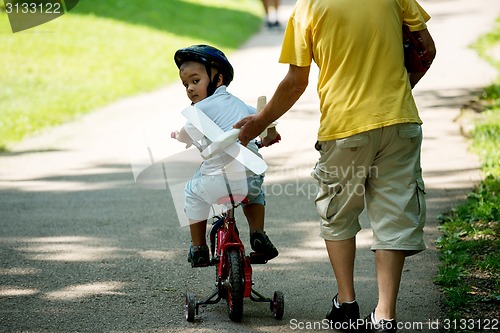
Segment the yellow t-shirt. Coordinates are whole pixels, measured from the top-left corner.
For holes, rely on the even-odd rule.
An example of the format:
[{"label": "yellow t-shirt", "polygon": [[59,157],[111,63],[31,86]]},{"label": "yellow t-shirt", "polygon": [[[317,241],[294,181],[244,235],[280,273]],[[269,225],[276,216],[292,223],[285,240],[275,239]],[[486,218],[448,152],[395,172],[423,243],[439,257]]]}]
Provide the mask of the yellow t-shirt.
[{"label": "yellow t-shirt", "polygon": [[405,69],[402,42],[402,23],[408,25],[412,31],[422,30],[426,28],[426,21],[430,18],[415,0],[298,0],[287,25],[279,62],[300,66],[309,66],[314,61],[320,70],[317,90],[320,98],[321,115],[318,141],[334,140],[370,130],[400,123],[422,123],[412,95],[407,73]]}]

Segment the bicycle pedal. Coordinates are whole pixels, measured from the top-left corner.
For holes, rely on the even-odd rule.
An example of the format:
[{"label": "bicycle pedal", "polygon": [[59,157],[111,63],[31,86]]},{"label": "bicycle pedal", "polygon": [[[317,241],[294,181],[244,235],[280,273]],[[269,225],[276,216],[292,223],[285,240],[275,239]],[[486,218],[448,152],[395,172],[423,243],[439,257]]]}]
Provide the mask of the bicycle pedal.
[{"label": "bicycle pedal", "polygon": [[207,267],[211,265],[211,263],[201,263],[195,264],[191,263],[191,267],[194,268]]},{"label": "bicycle pedal", "polygon": [[260,254],[255,252],[251,252],[249,257],[251,265],[252,264],[266,264],[268,261],[265,256],[264,254]]}]

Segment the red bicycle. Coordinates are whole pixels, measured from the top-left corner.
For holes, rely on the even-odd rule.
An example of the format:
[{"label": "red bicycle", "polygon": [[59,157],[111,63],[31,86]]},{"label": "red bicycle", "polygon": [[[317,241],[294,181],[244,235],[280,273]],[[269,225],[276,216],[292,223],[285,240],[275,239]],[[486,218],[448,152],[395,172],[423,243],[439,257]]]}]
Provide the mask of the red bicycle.
[{"label": "red bicycle", "polygon": [[272,299],[265,297],[253,289],[252,272],[252,264],[264,264],[268,262],[263,255],[252,252],[247,256],[238,232],[234,215],[234,209],[247,199],[230,195],[218,202],[222,204],[230,202],[232,208],[220,216],[215,216],[210,233],[211,266],[216,266],[216,291],[204,301],[197,301],[193,293],[187,292],[185,300],[185,310],[186,320],[190,322],[194,321],[200,306],[217,303],[223,299],[227,301],[228,313],[230,320],[238,322],[242,320],[244,298],[249,298],[255,302],[269,303],[274,319],[283,319],[284,311],[284,294],[279,291],[275,291]]}]

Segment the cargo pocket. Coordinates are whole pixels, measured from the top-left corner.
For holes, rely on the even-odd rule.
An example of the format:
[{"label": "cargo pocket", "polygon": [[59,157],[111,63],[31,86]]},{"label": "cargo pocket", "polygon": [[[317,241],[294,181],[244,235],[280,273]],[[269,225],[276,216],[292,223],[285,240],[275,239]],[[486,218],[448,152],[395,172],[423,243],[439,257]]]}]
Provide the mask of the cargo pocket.
[{"label": "cargo pocket", "polygon": [[422,178],[417,178],[416,183],[417,198],[418,210],[418,214],[420,218],[421,221],[422,219],[422,215],[425,219],[426,210],[426,206],[425,199],[424,194],[425,196],[425,186],[424,182]]},{"label": "cargo pocket", "polygon": [[327,141],[317,141],[315,144],[315,150],[316,150],[322,155],[329,152],[334,146],[335,148],[335,140],[331,140]]},{"label": "cargo pocket", "polygon": [[349,149],[352,151],[356,151],[358,148],[366,146],[369,142],[369,136],[366,134],[362,133],[362,134],[353,135],[353,136],[342,139],[340,139],[336,140],[336,144],[339,148],[344,149]]},{"label": "cargo pocket", "polygon": [[333,199],[342,192],[342,186],[340,183],[339,179],[332,174],[322,170],[316,166],[312,173],[313,178],[317,180],[319,189],[318,193],[316,197],[315,202],[316,209],[320,217],[324,220],[328,220],[335,215],[338,211],[338,200]]},{"label": "cargo pocket", "polygon": [[410,139],[413,141],[421,136],[422,132],[421,127],[419,124],[411,123],[407,123],[409,124],[405,124],[399,125],[398,133],[401,139]]}]

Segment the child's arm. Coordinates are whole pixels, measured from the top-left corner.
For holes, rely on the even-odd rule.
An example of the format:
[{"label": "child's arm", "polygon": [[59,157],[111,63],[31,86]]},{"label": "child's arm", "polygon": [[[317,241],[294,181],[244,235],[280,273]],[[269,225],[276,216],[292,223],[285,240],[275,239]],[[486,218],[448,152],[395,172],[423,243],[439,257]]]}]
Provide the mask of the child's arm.
[{"label": "child's arm", "polygon": [[184,127],[179,131],[175,131],[171,133],[171,137],[172,139],[176,139],[181,142],[186,143],[186,149],[190,147],[193,143],[193,141],[186,131]]}]

